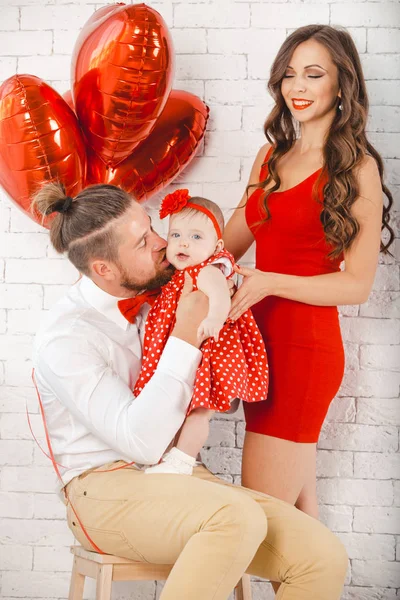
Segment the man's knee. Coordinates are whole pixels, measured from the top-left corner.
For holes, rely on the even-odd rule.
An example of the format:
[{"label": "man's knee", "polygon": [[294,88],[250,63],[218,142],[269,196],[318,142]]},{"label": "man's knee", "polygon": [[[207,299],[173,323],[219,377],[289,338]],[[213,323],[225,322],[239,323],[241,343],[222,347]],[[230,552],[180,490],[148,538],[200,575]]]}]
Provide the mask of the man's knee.
[{"label": "man's knee", "polygon": [[215,515],[222,525],[229,529],[239,537],[243,535],[252,540],[256,548],[260,545],[267,535],[267,518],[263,510],[256,501],[244,494],[234,493]]}]

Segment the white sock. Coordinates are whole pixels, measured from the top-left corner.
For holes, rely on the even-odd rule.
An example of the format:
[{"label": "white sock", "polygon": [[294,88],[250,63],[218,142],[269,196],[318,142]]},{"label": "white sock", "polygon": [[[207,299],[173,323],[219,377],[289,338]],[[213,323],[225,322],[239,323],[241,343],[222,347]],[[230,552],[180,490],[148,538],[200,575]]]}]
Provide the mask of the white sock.
[{"label": "white sock", "polygon": [[174,447],[164,455],[160,464],[149,467],[145,470],[145,474],[158,474],[163,473],[192,475],[193,467],[196,463],[196,459],[175,447]]}]

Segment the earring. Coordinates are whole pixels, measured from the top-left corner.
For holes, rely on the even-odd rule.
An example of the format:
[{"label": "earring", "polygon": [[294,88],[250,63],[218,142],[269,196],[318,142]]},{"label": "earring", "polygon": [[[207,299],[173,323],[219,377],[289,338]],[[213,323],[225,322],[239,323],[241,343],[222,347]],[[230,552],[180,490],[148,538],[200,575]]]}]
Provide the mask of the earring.
[{"label": "earring", "polygon": [[342,107],[343,109],[342,104],[341,102],[338,106],[338,108],[341,112],[342,111]]}]

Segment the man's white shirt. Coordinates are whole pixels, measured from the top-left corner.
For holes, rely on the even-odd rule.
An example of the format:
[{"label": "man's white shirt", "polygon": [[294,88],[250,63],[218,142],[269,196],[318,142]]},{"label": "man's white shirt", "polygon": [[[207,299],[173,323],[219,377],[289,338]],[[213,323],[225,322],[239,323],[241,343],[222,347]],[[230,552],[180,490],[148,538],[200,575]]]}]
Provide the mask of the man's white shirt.
[{"label": "man's white shirt", "polygon": [[183,422],[191,399],[196,372],[202,353],[190,344],[171,336],[165,347],[153,377],[136,398],[131,394],[141,367],[144,322],[150,307],[142,308],[134,324],[129,324],[118,308],[118,299],[101,290],[88,277],[82,277],[50,311],[35,338],[33,362],[35,379],[44,409],[51,445],[65,485],[74,477],[88,469],[119,460],[147,465],[157,462]]}]

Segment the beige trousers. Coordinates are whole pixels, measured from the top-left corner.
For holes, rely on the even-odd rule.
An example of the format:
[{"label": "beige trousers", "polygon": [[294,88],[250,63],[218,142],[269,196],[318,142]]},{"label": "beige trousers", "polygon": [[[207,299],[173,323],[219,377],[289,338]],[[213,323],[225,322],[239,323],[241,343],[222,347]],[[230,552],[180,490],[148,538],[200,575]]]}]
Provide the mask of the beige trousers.
[{"label": "beige trousers", "polygon": [[[72,480],[67,487],[70,502],[67,508],[68,523],[76,538],[86,549],[92,549],[71,508],[71,503],[92,540],[104,552],[141,561],[164,564],[175,564],[161,594],[161,600],[226,600],[245,571],[262,578],[282,582],[277,595],[278,600],[339,600],[347,567],[347,555],[340,541],[319,522],[286,503],[269,496],[241,487],[227,484],[214,476],[204,466],[195,467],[193,476],[166,474],[146,474],[131,467],[111,472],[90,471]],[[101,470],[115,468],[119,463],[100,467]]]}]

